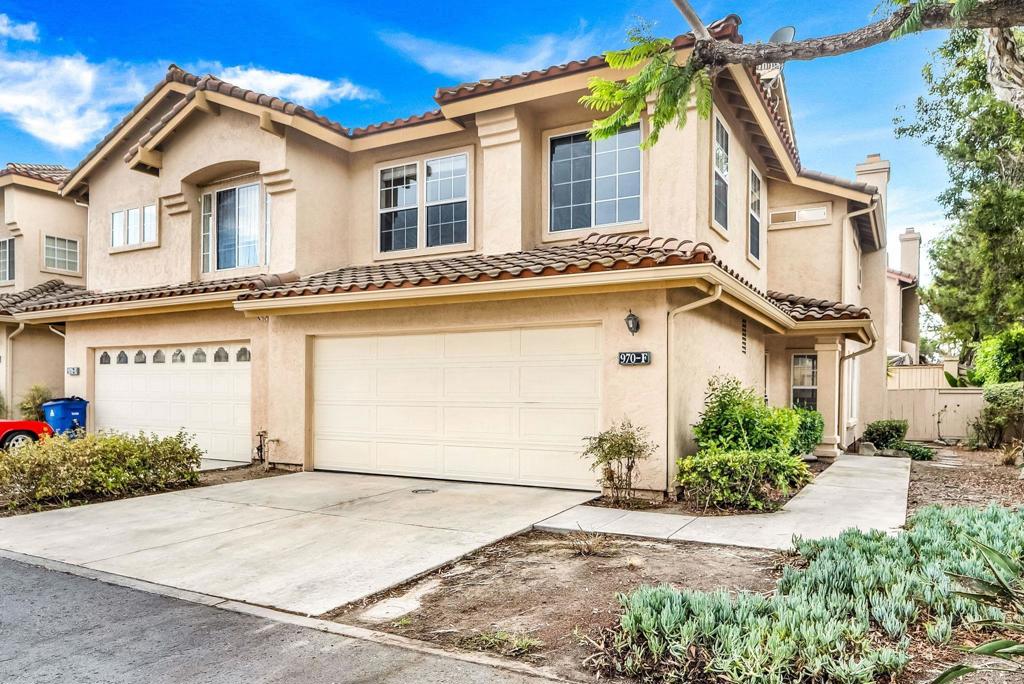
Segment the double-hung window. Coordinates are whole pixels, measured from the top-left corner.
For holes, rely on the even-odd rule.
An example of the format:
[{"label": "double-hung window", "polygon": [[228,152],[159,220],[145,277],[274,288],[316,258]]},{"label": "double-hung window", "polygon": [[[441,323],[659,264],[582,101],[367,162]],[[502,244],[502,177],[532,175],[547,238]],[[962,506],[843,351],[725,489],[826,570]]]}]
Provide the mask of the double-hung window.
[{"label": "double-hung window", "polygon": [[267,226],[261,222],[260,211],[261,207],[259,182],[205,193],[201,199],[201,259],[203,272],[259,266],[260,261],[260,225]]},{"label": "double-hung window", "polygon": [[470,158],[468,153],[461,152],[379,169],[378,175],[378,249],[381,254],[405,251],[444,248],[469,244],[469,170]]},{"label": "double-hung window", "polygon": [[549,231],[556,232],[639,222],[641,217],[641,167],[640,128],[638,124],[623,129],[610,138],[592,142],[585,131],[551,138],[549,166]]},{"label": "double-hung window", "polygon": [[752,165],[750,171],[748,232],[749,230],[748,246],[749,255],[756,260],[760,259],[761,222],[762,212],[762,180],[756,169]]},{"label": "double-hung window", "polygon": [[79,269],[79,244],[77,240],[63,238],[52,236],[44,236],[44,268],[77,273]]},{"label": "double-hung window", "polygon": [[817,354],[794,354],[792,358],[792,379],[791,406],[798,407],[817,410],[817,389],[818,359]]},{"label": "double-hung window", "polygon": [[729,196],[729,133],[722,121],[716,117],[714,121],[713,176],[713,221],[721,229],[728,230]]},{"label": "double-hung window", "polygon": [[14,280],[15,276],[15,238],[0,240],[0,282],[5,282]]},{"label": "double-hung window", "polygon": [[157,223],[158,219],[156,204],[150,204],[140,207],[134,207],[111,212],[111,247],[115,248],[155,244],[157,240]]}]

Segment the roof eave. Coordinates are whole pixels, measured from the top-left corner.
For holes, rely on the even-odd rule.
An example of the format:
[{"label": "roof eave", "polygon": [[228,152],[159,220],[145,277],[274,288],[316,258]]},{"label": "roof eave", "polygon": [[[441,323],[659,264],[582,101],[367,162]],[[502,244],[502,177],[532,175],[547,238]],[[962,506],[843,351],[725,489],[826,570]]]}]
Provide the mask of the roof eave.
[{"label": "roof eave", "polygon": [[877,331],[871,318],[858,318],[857,319],[813,320],[795,321],[795,325],[787,334],[791,336],[798,335],[833,335],[840,334],[866,344],[877,340]]},{"label": "roof eave", "polygon": [[48,323],[130,316],[221,308],[229,308],[242,290],[241,288],[216,292],[163,297],[77,306],[71,306],[13,313],[17,322],[35,323]]},{"label": "roof eave", "polygon": [[0,188],[12,185],[16,185],[58,194],[59,188],[59,183],[30,177],[15,173],[0,174]]}]

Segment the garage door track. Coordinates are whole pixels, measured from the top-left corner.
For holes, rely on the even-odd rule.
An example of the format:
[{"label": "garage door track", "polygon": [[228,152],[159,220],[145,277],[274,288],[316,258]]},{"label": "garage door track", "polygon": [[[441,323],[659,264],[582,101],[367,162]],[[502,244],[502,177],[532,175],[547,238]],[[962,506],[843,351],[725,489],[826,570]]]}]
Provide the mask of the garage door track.
[{"label": "garage door track", "polygon": [[215,596],[314,615],[392,587],[596,496],[587,492],[364,475],[311,472],[228,484],[0,519],[0,549],[40,557]]}]

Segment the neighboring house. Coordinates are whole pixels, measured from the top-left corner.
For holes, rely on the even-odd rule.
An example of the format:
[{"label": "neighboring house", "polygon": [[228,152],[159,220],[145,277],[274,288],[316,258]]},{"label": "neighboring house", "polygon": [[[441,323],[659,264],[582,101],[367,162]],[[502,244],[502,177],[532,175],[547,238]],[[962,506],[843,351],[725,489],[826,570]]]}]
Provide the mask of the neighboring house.
[{"label": "neighboring house", "polygon": [[[69,174],[61,193],[89,206],[88,291],[39,301],[18,316],[27,322],[66,322],[68,391],[92,399],[91,428],[194,432],[213,458],[248,460],[258,433],[266,432],[272,462],[311,468],[593,489],[596,477],[579,457],[581,439],[626,416],[649,429],[658,451],[639,473],[641,488],[672,491],[675,457],[693,450],[690,428],[700,414],[708,378],[730,372],[785,405],[794,400],[816,405],[827,421],[821,455],[837,454],[847,430],[841,414],[842,371],[851,352],[877,349],[880,331],[855,289],[812,276],[831,258],[835,268],[859,269],[851,239],[882,265],[865,278],[864,290],[884,289],[885,172],[873,172],[853,183],[802,170],[783,91],[778,102],[750,69],[729,65],[717,75],[714,116],[665,132],[650,151],[639,148],[648,120],[596,144],[586,138],[594,114],[577,103],[591,77],[619,76],[598,56],[543,70],[437,90],[438,111],[359,129],[348,129],[301,106],[171,67],[163,81]],[[829,229],[817,250],[804,233],[795,246],[779,244],[788,227],[817,226],[822,205]],[[708,27],[717,38],[739,41],[739,18],[731,16]],[[876,378],[884,402],[884,360]],[[674,46],[687,51],[693,37],[682,36]]]},{"label": "neighboring house", "polygon": [[8,403],[10,415],[18,415],[13,405],[20,401],[27,389],[36,384],[47,385],[56,396],[64,392],[64,348],[61,328],[48,325],[23,325],[13,317],[20,308],[39,298],[67,293],[83,286],[83,259],[86,211],[71,200],[60,196],[58,189],[69,170],[59,165],[8,163],[0,172],[0,213],[4,217],[0,229],[0,379],[4,400]]},{"label": "neighboring house", "polygon": [[920,301],[918,290],[918,282],[920,266],[921,235],[911,228],[900,236],[900,269],[887,268],[885,326],[886,352],[891,363],[895,365],[914,365],[920,363],[920,331],[919,327]]}]

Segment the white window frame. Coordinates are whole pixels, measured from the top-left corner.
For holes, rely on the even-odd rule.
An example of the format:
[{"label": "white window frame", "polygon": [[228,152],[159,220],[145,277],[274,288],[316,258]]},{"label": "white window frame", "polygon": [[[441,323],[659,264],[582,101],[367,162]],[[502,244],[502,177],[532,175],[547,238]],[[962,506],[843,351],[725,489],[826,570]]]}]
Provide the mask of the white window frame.
[{"label": "white window frame", "polygon": [[[203,188],[199,198],[200,230],[200,274],[206,275],[237,271],[244,272],[262,268],[268,264],[269,248],[266,244],[269,234],[269,224],[265,214],[269,205],[258,196],[256,204],[257,215],[256,222],[257,229],[256,264],[220,268],[217,263],[217,195],[223,192],[256,186],[259,194],[266,195],[266,189],[258,178],[254,180],[222,185],[212,184]],[[210,200],[210,212],[206,211],[205,203],[208,196]],[[239,207],[236,202],[236,216]]]},{"label": "white window frame", "polygon": [[[141,205],[126,206],[110,211],[110,230],[108,248],[110,252],[119,252],[150,248],[159,246],[159,235],[160,215],[158,202],[152,202]],[[137,218],[138,241],[134,242],[130,241],[130,217],[134,214]],[[121,216],[121,223],[119,227],[115,225],[117,216]],[[147,217],[151,217],[152,225],[147,221]]]},{"label": "white window frame", "polygon": [[[472,251],[475,247],[475,223],[474,219],[475,201],[475,155],[473,146],[464,146],[378,163],[373,167],[373,185],[375,216],[373,228],[373,252],[375,260],[384,261],[404,260],[412,257]],[[427,247],[427,207],[461,201],[461,199],[452,199],[427,203],[426,163],[461,155],[466,155],[466,203],[467,225],[465,242]],[[416,199],[417,223],[416,248],[386,251],[381,251],[380,231],[382,214],[397,210],[393,208],[387,209],[381,207],[381,174],[387,170],[415,164],[417,177]],[[410,206],[404,209],[415,208]]]},{"label": "white window frame", "polygon": [[[422,175],[416,178],[422,178],[423,188],[423,247],[432,250],[436,248],[441,248],[467,244],[469,239],[469,158],[467,154],[459,153],[446,155],[434,156],[423,160],[422,167]],[[429,237],[428,210],[431,207],[457,203],[466,202],[466,240],[462,242],[454,242],[449,244],[429,246],[427,242]],[[430,180],[427,173],[427,168],[429,164],[455,158],[463,155],[466,159],[465,180],[465,191],[462,197],[453,197],[448,199],[431,201],[428,197],[429,186]],[[420,238],[418,230],[417,235],[418,244]]]},{"label": "white window frame", "polygon": [[[646,150],[640,147],[640,161],[639,214],[636,220],[597,225],[595,221],[596,217],[596,188],[597,176],[596,171],[597,155],[593,148],[591,154],[591,226],[575,229],[552,230],[551,221],[551,148],[553,140],[590,131],[589,127],[572,126],[544,132],[544,155],[542,160],[543,170],[542,176],[543,184],[542,190],[544,218],[544,232],[543,241],[563,241],[569,239],[574,239],[594,233],[617,233],[645,230],[645,181],[647,162]],[[640,139],[642,143],[646,132],[645,120],[641,119],[638,123]],[[631,228],[625,232],[622,228]]]},{"label": "white window frame", "polygon": [[[42,258],[41,270],[51,272],[64,274],[79,275],[81,272],[81,242],[75,238],[69,238],[57,235],[43,234],[41,254]],[[57,241],[62,241],[69,244],[74,244],[74,250],[75,260],[73,269],[66,269],[54,264],[49,263],[47,253],[50,241],[54,241],[54,250],[58,249]],[[65,246],[63,250],[67,251],[69,247]]]},{"label": "white window frame", "polygon": [[0,257],[0,283],[5,284],[13,283],[15,279],[16,267],[17,262],[14,237],[4,239],[0,240],[0,250],[3,254]]},{"label": "white window frame", "polygon": [[[768,230],[778,230],[814,226],[827,225],[832,222],[832,202],[825,202],[777,207],[772,207],[768,213]],[[791,212],[795,214],[795,219],[791,221],[776,221],[774,216]],[[824,217],[816,217],[809,215],[813,212],[819,213],[824,208]],[[801,218],[801,214],[806,214],[807,218]]]},{"label": "white window frame", "polygon": [[[710,203],[709,211],[710,225],[726,239],[729,239],[729,225],[722,225],[715,215],[716,185],[716,178],[721,175],[725,186],[726,214],[726,224],[730,222],[732,215],[730,200],[731,183],[730,178],[731,157],[733,133],[725,121],[720,115],[716,114],[713,118],[711,129],[711,161],[710,168],[711,172]],[[717,165],[719,147],[717,134],[719,125],[725,133],[727,147],[725,151],[726,168],[723,176]]]},{"label": "white window frame", "polygon": [[847,377],[847,401],[848,403],[846,412],[847,416],[847,426],[851,427],[859,421],[858,411],[859,397],[860,393],[859,382],[859,357],[848,358]]},{"label": "white window frame", "polygon": [[794,351],[790,356],[790,383],[788,403],[789,407],[794,408],[795,404],[793,400],[795,390],[802,389],[814,389],[816,392],[816,400],[815,411],[820,403],[819,383],[817,385],[817,375],[820,369],[816,363],[815,378],[816,385],[795,385],[795,359],[798,357],[813,357],[820,360],[817,352],[813,351]]},{"label": "white window frame", "polygon": [[[759,267],[761,263],[765,246],[763,237],[764,231],[764,218],[766,202],[764,177],[751,160],[749,167],[747,202],[747,256],[749,260]],[[758,222],[758,233],[757,238],[758,254],[754,255],[752,250],[751,229],[751,220],[756,218]],[[758,210],[755,214],[753,207],[753,187],[755,178],[758,183]]]}]

